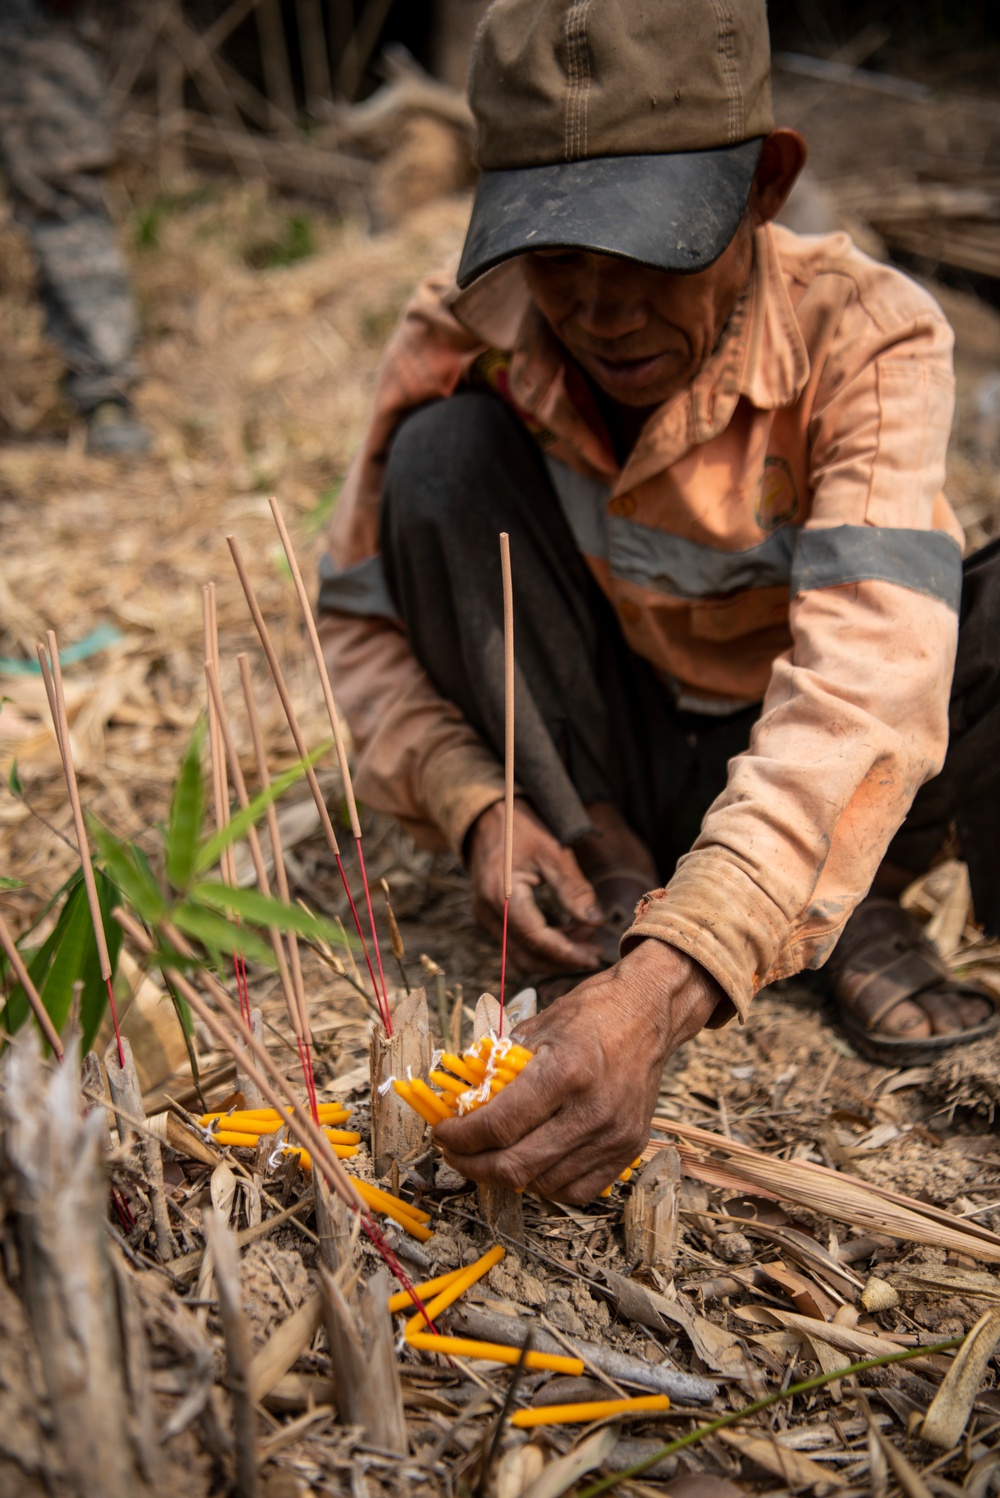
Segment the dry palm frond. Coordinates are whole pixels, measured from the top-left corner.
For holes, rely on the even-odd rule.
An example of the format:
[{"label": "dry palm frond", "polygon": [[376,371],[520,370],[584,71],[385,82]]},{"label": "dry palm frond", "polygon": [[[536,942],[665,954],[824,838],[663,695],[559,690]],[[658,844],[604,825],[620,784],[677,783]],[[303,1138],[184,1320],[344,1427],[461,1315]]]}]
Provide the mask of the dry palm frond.
[{"label": "dry palm frond", "polygon": [[[674,1120],[654,1116],[652,1130],[670,1137],[677,1147],[686,1173],[711,1185],[742,1190],[749,1185],[760,1193],[791,1202],[863,1229],[1000,1263],[1000,1235],[967,1220],[962,1221],[931,1205],[805,1160],[779,1160],[738,1142]],[[660,1148],[655,1140],[649,1150]]]}]

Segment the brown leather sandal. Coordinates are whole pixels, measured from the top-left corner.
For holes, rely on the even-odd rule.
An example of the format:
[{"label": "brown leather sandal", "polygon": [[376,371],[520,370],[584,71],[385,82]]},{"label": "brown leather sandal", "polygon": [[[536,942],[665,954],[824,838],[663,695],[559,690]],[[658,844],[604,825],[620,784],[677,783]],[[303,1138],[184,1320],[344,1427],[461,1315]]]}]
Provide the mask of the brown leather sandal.
[{"label": "brown leather sandal", "polygon": [[[1000,1003],[994,993],[956,978],[925,935],[918,921],[894,900],[874,897],[864,901],[850,918],[825,971],[838,1006],[840,1023],[857,1049],[869,1059],[888,1065],[919,1065],[933,1060],[944,1050],[981,1039],[1000,1029]],[[914,1040],[876,1033],[881,1020],[899,1003],[936,990],[961,998],[986,1000],[993,1010],[980,1024],[961,1030]]]}]

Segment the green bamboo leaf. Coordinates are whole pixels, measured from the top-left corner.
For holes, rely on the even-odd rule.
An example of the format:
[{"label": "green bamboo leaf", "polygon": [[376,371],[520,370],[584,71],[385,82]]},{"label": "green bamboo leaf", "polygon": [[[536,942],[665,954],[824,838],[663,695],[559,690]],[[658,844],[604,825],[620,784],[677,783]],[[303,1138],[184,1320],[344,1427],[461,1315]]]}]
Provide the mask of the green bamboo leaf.
[{"label": "green bamboo leaf", "polygon": [[131,845],[119,842],[96,819],[90,819],[90,829],[105,865],[106,872],[138,915],[149,924],[156,924],[165,913],[166,903],[146,859],[136,859],[137,849]]},{"label": "green bamboo leaf", "polygon": [[19,796],[23,795],[23,787],[18,770],[17,759],[14,758],[8,780],[8,786],[15,796]]},{"label": "green bamboo leaf", "polygon": [[40,992],[40,997],[57,1031],[61,1031],[69,1015],[75,982],[83,979],[88,947],[95,946],[90,913],[85,893],[75,892],[62,913],[69,917],[64,923],[60,939]]},{"label": "green bamboo leaf", "polygon": [[315,748],[306,758],[276,777],[268,788],[259,792],[250,802],[247,807],[234,814],[228,826],[210,837],[200,848],[196,864],[196,872],[200,874],[217,863],[223,849],[231,845],[245,836],[249,828],[261,820],[269,806],[275,802],[311,768],[330,748],[331,740]]},{"label": "green bamboo leaf", "polygon": [[[68,881],[70,885],[62,908],[50,934],[40,948],[30,955],[25,947],[24,936],[18,944],[34,986],[41,993],[56,953],[65,936],[67,928],[73,920],[81,897],[86,898],[81,873],[78,869],[74,880]],[[31,1010],[23,990],[19,984],[11,990],[4,1012],[4,1027],[12,1033],[19,1029]],[[56,903],[54,898],[49,908]]]},{"label": "green bamboo leaf", "polygon": [[25,887],[22,880],[5,876],[0,876],[0,890],[12,890]]},{"label": "green bamboo leaf", "polygon": [[202,755],[205,733],[205,721],[200,718],[187,748],[173,790],[169,823],[165,840],[165,858],[167,877],[174,888],[186,892],[196,871],[196,861],[204,811],[204,787],[202,769]]},{"label": "green bamboo leaf", "polygon": [[170,908],[170,919],[182,932],[195,938],[214,956],[220,953],[242,953],[245,958],[268,967],[274,967],[274,957],[271,948],[252,932],[244,928],[238,928],[213,910],[187,902],[182,902]]},{"label": "green bamboo leaf", "polygon": [[[90,1049],[102,1024],[108,1001],[107,985],[102,975],[100,959],[91,926],[91,940],[84,958],[81,974],[83,981],[80,1006],[81,1039],[82,1053]],[[120,894],[114,883],[100,870],[94,870],[113,983],[123,938],[123,932],[111,912],[120,901]]]},{"label": "green bamboo leaf", "polygon": [[252,799],[247,807],[234,815],[228,826],[207,839],[200,848],[195,861],[194,872],[200,874],[216,864],[223,850],[245,836],[248,828],[260,820],[269,805],[276,801],[312,767],[328,750],[332,741],[327,741],[310,753],[306,760],[300,762],[273,780],[272,785]]},{"label": "green bamboo leaf", "polygon": [[234,889],[220,882],[202,882],[191,888],[190,898],[213,909],[237,916],[255,926],[267,928],[273,926],[284,932],[293,931],[306,938],[322,940],[330,944],[342,945],[341,931],[337,926],[294,905],[264,895],[254,889]]}]

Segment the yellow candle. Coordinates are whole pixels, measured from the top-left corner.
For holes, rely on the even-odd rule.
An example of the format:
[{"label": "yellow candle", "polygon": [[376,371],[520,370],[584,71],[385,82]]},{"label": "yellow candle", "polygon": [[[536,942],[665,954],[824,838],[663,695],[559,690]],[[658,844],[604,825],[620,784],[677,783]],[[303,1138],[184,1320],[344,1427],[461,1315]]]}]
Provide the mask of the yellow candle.
[{"label": "yellow candle", "polygon": [[456,1096],[466,1091],[468,1083],[451,1076],[441,1070],[432,1070],[429,1074],[429,1078],[435,1085]]},{"label": "yellow candle", "polygon": [[[340,1144],[331,1141],[331,1148],[339,1159],[349,1159],[355,1157],[358,1153],[357,1146]],[[285,1145],[282,1152],[297,1154],[304,1169],[311,1170],[311,1154],[308,1150],[302,1149],[298,1146],[291,1146]]]},{"label": "yellow candle", "polygon": [[213,1134],[214,1141],[221,1145],[232,1147],[256,1148],[258,1141],[258,1135],[232,1130],[220,1130]]},{"label": "yellow candle", "polygon": [[[473,1264],[467,1267],[425,1307],[427,1318],[431,1321],[505,1257],[505,1251],[502,1245],[496,1245]],[[418,1330],[427,1323],[424,1317],[419,1311],[406,1322],[405,1334],[408,1338],[410,1333]]]},{"label": "yellow candle", "polygon": [[631,1167],[626,1167],[626,1169],[619,1175],[618,1180],[623,1183],[627,1183],[631,1177],[633,1172]]},{"label": "yellow candle", "polygon": [[375,1185],[364,1182],[365,1188],[373,1199],[378,1198],[406,1212],[417,1221],[425,1224],[431,1222],[431,1214],[409,1202],[390,1193]]},{"label": "yellow candle", "polygon": [[421,1099],[417,1098],[410,1084],[396,1078],[393,1082],[394,1091],[400,1096],[432,1127],[442,1120],[436,1113],[432,1113],[430,1109]]},{"label": "yellow candle", "polygon": [[441,1059],[443,1064],[458,1077],[471,1086],[476,1086],[482,1080],[470,1068],[462,1058],[451,1053],[443,1053]]},{"label": "yellow candle", "polygon": [[[423,1301],[455,1280],[463,1272],[461,1267],[414,1286],[414,1293]],[[389,1312],[393,1313],[410,1308],[413,1304],[413,1298],[409,1291],[401,1290],[390,1296],[387,1303]]]},{"label": "yellow candle", "polygon": [[[514,1366],[521,1361],[522,1354],[519,1348],[449,1336],[440,1336],[425,1332],[414,1332],[406,1337],[407,1343],[415,1348],[447,1355],[494,1361]],[[548,1371],[575,1376],[581,1375],[585,1369],[581,1359],[535,1352],[529,1352],[524,1361],[530,1370]]]},{"label": "yellow candle", "polygon": [[444,1121],[453,1116],[453,1106],[433,1092],[431,1088],[419,1078],[412,1078],[410,1084],[413,1095],[423,1101],[429,1110],[438,1114],[438,1121]]},{"label": "yellow candle", "polygon": [[421,1241],[428,1241],[433,1235],[432,1230],[417,1220],[391,1201],[374,1200],[368,1183],[355,1178],[353,1183],[361,1196],[372,1209],[394,1219],[407,1233]]},{"label": "yellow candle", "polygon": [[511,1424],[520,1428],[527,1428],[552,1424],[585,1423],[610,1417],[645,1412],[670,1410],[670,1401],[667,1395],[653,1395],[633,1398],[557,1405],[517,1411],[511,1418]]}]

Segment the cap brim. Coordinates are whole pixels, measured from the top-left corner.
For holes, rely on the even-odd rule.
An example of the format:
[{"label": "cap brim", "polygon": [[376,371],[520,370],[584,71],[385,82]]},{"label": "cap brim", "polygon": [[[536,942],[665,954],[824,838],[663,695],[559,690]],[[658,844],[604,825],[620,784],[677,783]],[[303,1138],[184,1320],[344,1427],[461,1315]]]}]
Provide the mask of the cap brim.
[{"label": "cap brim", "polygon": [[567,247],[626,258],[671,273],[695,273],[713,264],[733,238],[745,211],[763,140],[756,137],[737,146],[683,153],[602,157],[528,168],[486,171],[480,178],[458,272],[458,285],[463,288],[489,269],[514,256],[536,250]]}]

